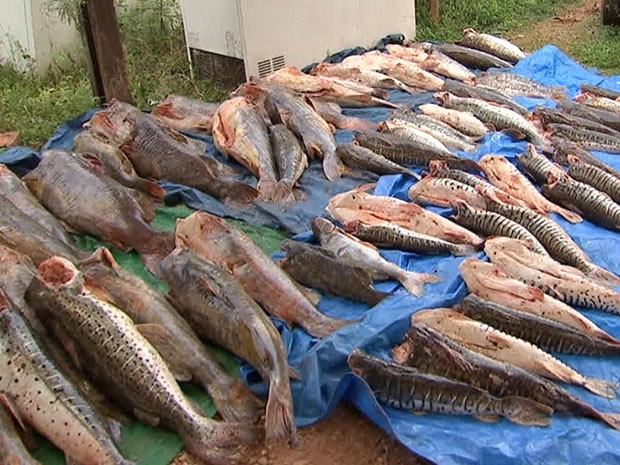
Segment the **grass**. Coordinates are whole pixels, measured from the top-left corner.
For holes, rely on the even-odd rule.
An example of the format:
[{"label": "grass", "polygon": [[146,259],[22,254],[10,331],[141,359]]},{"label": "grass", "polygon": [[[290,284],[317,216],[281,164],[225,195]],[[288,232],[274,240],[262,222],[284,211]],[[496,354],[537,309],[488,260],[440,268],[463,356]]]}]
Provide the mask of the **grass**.
[{"label": "grass", "polygon": [[[589,40],[579,41],[573,44],[569,49],[571,54],[584,65],[598,68],[602,73],[614,75],[620,74],[620,27],[593,27],[592,30],[593,35]],[[598,21],[598,18],[593,18],[593,21]]]}]

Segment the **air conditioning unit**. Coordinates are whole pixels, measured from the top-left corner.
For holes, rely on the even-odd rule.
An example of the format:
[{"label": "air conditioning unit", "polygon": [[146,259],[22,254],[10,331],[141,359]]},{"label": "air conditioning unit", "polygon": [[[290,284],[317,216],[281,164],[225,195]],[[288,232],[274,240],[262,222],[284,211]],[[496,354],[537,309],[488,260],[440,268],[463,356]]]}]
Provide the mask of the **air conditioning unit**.
[{"label": "air conditioning unit", "polygon": [[408,38],[415,38],[415,0],[392,0],[386,3],[374,0],[180,0],[189,58],[195,72],[198,76],[213,80],[228,87],[234,87],[252,77],[262,77],[275,70],[288,66],[301,68],[313,62],[320,61],[330,54],[349,47],[360,46],[367,47],[375,45],[378,39],[390,34],[403,34]]}]

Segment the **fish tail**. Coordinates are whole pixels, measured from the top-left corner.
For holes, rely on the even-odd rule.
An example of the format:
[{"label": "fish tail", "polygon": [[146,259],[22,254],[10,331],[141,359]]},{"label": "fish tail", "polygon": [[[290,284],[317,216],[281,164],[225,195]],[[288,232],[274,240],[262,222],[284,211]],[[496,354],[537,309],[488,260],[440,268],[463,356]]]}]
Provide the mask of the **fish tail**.
[{"label": "fish tail", "polygon": [[596,414],[592,415],[587,415],[594,419],[597,419],[605,423],[609,426],[617,430],[620,430],[620,414],[612,413],[607,413],[599,412],[595,410]]},{"label": "fish tail", "polygon": [[504,406],[509,405],[511,412],[506,415],[507,419],[516,424],[523,425],[546,426],[551,425],[551,416],[553,412],[552,408],[546,405],[534,401],[530,399],[518,397],[507,397],[500,400]]},{"label": "fish tail", "polygon": [[323,338],[328,336],[332,333],[343,327],[351,324],[360,322],[361,319],[346,320],[331,318],[323,314],[322,313],[320,318],[310,319],[299,323],[307,333],[316,338]]},{"label": "fish tail", "polygon": [[223,197],[226,202],[230,202],[234,204],[249,204],[260,197],[260,192],[255,188],[243,182],[231,182],[226,186]]},{"label": "fish tail", "polygon": [[422,296],[424,293],[424,286],[423,288],[424,281],[418,273],[410,272],[405,271],[399,280],[405,289],[410,293],[415,296]]},{"label": "fish tail", "polygon": [[135,188],[147,194],[157,201],[159,202],[163,202],[165,195],[165,190],[159,185],[155,182],[147,179],[138,179],[135,184]]},{"label": "fish tail", "polygon": [[568,221],[573,224],[579,223],[583,221],[583,218],[578,214],[574,212],[564,208],[558,206],[554,208],[554,211]]},{"label": "fish tail", "polygon": [[477,253],[477,249],[473,246],[469,244],[455,244],[454,251],[453,249],[453,254],[456,256],[468,256]]},{"label": "fish tail", "polygon": [[607,287],[614,287],[620,285],[620,277],[613,273],[601,267],[592,264],[592,268],[586,273],[588,277],[594,280]]},{"label": "fish tail", "polygon": [[273,379],[270,381],[269,396],[266,408],[265,429],[266,440],[279,439],[288,437],[292,445],[297,444],[297,431],[294,419],[293,408],[293,403],[288,378],[284,379]]},{"label": "fish tail", "polygon": [[175,243],[174,234],[166,231],[153,231],[145,246],[140,249],[140,254],[147,270],[157,277],[161,277],[161,271],[159,266],[161,262],[175,248]]},{"label": "fish tail", "polygon": [[608,399],[612,399],[616,398],[617,383],[603,380],[595,378],[590,378],[586,377],[584,382],[583,387],[589,391],[597,395]]},{"label": "fish tail", "polygon": [[253,394],[251,390],[245,385],[241,379],[233,379],[230,383],[222,387],[213,385],[205,386],[213,400],[216,409],[225,421],[230,422],[236,422],[248,424],[252,424],[259,420],[264,406],[264,402]]},{"label": "fish tail", "polygon": [[327,179],[332,182],[338,180],[346,170],[340,161],[335,152],[324,152],[322,167],[323,167],[323,171]]},{"label": "fish tail", "polygon": [[291,204],[296,202],[296,198],[293,192],[293,187],[290,181],[283,179],[278,181],[273,190],[271,197],[274,203]]},{"label": "fish tail", "polygon": [[273,200],[274,191],[278,182],[274,179],[266,178],[260,178],[257,185],[257,190],[259,191],[261,200],[269,201]]}]

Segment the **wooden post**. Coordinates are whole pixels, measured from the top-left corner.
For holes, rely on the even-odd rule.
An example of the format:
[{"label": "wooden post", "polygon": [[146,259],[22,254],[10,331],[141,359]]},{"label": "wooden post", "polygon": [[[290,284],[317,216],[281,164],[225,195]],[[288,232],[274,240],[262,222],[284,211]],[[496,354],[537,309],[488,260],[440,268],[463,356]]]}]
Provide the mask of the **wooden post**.
[{"label": "wooden post", "polygon": [[430,0],[430,11],[431,17],[433,22],[438,22],[439,18],[439,0]]},{"label": "wooden post", "polygon": [[81,5],[82,19],[82,28],[84,36],[84,40],[89,56],[89,71],[92,89],[95,97],[99,97],[108,103],[113,99],[131,103],[132,99],[129,86],[124,55],[114,4],[114,0],[84,0]]}]

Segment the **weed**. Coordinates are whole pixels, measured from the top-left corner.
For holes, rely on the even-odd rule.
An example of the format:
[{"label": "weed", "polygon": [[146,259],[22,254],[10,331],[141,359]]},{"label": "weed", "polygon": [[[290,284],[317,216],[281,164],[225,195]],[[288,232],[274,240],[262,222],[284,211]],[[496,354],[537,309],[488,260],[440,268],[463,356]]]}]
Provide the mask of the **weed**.
[{"label": "weed", "polygon": [[620,74],[620,33],[620,28],[611,26],[605,27],[598,27],[600,19],[597,17],[592,20],[597,22],[597,27],[592,30],[592,37],[588,40],[579,40],[568,49],[574,57],[585,65],[595,67],[605,74]]}]

